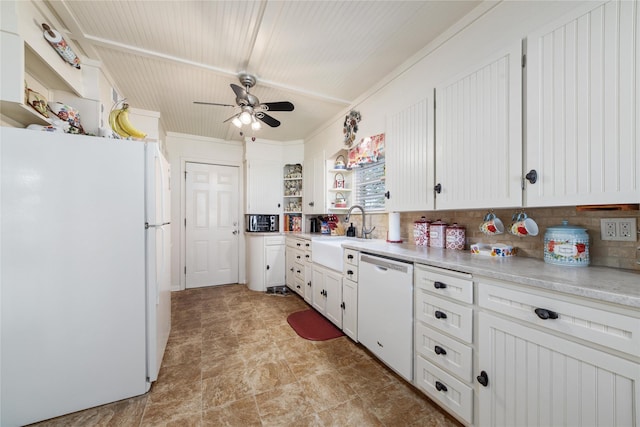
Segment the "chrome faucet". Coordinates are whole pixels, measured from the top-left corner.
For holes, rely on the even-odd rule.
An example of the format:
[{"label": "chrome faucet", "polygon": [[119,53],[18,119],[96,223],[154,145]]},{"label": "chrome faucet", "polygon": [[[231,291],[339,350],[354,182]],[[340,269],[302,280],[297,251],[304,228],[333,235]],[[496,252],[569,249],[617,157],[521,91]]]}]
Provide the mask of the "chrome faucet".
[{"label": "chrome faucet", "polygon": [[362,222],[361,237],[365,239],[371,238],[371,234],[375,228],[375,226],[369,229],[365,228],[366,222],[366,215],[365,210],[362,206],[358,205],[353,205],[348,211],[345,218],[345,222],[349,222],[349,218],[353,210],[357,208],[362,212]]}]

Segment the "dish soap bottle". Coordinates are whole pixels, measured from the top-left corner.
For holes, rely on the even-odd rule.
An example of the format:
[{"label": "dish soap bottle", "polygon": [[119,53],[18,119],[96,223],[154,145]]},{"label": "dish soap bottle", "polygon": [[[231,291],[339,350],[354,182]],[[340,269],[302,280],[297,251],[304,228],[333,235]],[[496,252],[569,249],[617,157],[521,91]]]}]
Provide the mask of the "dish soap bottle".
[{"label": "dish soap bottle", "polygon": [[356,233],[355,226],[354,228],[353,224],[352,222],[348,228],[346,233],[347,237],[355,237]]}]

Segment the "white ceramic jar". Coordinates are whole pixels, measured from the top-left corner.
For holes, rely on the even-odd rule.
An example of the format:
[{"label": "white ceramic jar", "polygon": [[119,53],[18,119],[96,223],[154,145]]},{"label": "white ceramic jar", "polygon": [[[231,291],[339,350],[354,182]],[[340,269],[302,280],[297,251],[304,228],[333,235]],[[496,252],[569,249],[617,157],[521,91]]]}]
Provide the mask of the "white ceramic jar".
[{"label": "white ceramic jar", "polygon": [[563,220],[561,225],[547,228],[544,240],[544,258],[545,262],[558,265],[569,266],[588,266],[590,262],[589,255],[589,236],[584,227],[569,225],[567,220]]}]

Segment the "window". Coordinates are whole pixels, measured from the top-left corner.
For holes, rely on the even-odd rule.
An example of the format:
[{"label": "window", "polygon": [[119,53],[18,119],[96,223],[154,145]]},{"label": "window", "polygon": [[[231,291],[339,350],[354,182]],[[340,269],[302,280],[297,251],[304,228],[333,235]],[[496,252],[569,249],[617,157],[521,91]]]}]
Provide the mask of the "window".
[{"label": "window", "polygon": [[379,157],[377,162],[373,163],[363,164],[354,169],[355,183],[354,189],[355,193],[355,204],[361,205],[368,212],[379,210],[384,210],[385,204],[385,161],[384,157]]}]

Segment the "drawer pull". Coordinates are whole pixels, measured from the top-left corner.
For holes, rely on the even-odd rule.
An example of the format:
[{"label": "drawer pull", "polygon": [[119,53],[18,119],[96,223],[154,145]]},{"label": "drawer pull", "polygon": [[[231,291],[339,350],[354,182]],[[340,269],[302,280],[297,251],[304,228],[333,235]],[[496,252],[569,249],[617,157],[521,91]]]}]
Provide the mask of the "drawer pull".
[{"label": "drawer pull", "polygon": [[438,319],[446,319],[447,317],[446,313],[445,313],[441,311],[437,310],[436,312],[435,310],[435,317]]},{"label": "drawer pull", "polygon": [[477,376],[477,380],[482,386],[487,387],[488,385],[488,376],[486,372],[482,370],[479,376]]},{"label": "drawer pull", "polygon": [[301,259],[300,255],[297,255],[296,257],[297,259]]},{"label": "drawer pull", "polygon": [[349,254],[348,256],[347,254],[347,259],[352,260],[354,258],[353,255]]},{"label": "drawer pull", "polygon": [[300,247],[302,245],[300,243],[296,243],[296,246]]},{"label": "drawer pull", "polygon": [[445,349],[437,345],[434,348],[435,353],[439,355],[446,355],[447,353]]},{"label": "drawer pull", "polygon": [[347,273],[347,275],[352,275],[355,273],[351,270],[348,270]]},{"label": "drawer pull", "polygon": [[440,382],[438,381],[436,381],[435,384],[436,389],[439,391],[443,392],[447,392],[448,390],[446,386]]},{"label": "drawer pull", "polygon": [[301,288],[300,285],[296,285],[296,288],[299,289]]},{"label": "drawer pull", "polygon": [[545,309],[541,308],[536,308],[534,311],[539,318],[543,320],[551,319],[555,319],[559,318],[557,313],[550,310]]},{"label": "drawer pull", "polygon": [[437,289],[444,289],[448,286],[445,283],[437,281],[434,282],[434,287]]},{"label": "drawer pull", "polygon": [[266,269],[269,270],[270,268],[269,264],[268,266],[267,264]]}]

